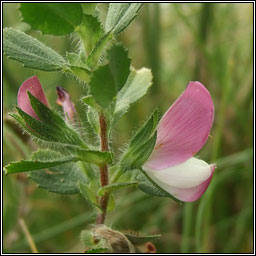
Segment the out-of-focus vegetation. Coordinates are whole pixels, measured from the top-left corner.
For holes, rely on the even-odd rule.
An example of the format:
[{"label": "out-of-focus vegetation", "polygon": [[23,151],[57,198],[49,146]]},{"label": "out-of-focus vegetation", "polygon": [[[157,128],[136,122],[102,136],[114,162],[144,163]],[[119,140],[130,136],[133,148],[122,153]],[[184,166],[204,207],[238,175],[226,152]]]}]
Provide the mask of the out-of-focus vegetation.
[{"label": "out-of-focus vegetation", "polygon": [[[131,111],[120,121],[114,140],[117,151],[122,149],[132,133],[132,129],[139,126],[157,105],[163,114],[191,79],[201,81],[210,91],[215,104],[215,119],[211,135],[206,145],[198,155],[209,162],[216,162],[218,167],[207,191],[197,202],[180,205],[166,198],[152,198],[137,190],[128,189],[117,195],[117,208],[107,217],[107,224],[118,230],[133,230],[145,233],[162,233],[162,238],[155,243],[158,253],[189,253],[198,252],[221,253],[248,253],[253,252],[253,82],[253,3],[170,3],[162,4],[146,3],[135,20],[120,37],[127,48],[136,68],[144,66],[152,68],[155,82],[148,95],[132,107]],[[90,222],[90,209],[80,195],[62,196],[40,189],[22,174],[3,177],[4,207],[3,216],[4,230],[4,252],[31,252],[21,224],[23,219],[39,251],[40,252],[82,252],[83,248],[79,240],[79,234]],[[44,87],[50,103],[57,108],[55,87],[59,85],[65,87],[70,93],[74,102],[86,91],[84,87],[71,77],[55,72],[49,73],[23,68],[21,64],[4,58],[3,73],[4,111],[3,155],[4,165],[15,160],[25,159],[37,146],[29,137],[25,136],[8,114],[14,108],[18,88],[24,80],[33,75],[37,75]],[[4,27],[13,27],[32,35],[62,54],[77,47],[76,39],[68,37],[43,36],[20,21],[19,4],[5,2],[3,12]],[[81,115],[85,114],[78,102]],[[102,10],[106,9],[104,4],[100,4]]]}]

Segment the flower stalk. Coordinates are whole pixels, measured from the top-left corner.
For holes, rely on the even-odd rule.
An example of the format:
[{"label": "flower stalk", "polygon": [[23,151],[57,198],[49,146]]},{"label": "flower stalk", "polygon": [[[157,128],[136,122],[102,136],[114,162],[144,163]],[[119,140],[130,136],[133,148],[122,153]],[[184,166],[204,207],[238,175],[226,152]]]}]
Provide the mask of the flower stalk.
[{"label": "flower stalk", "polygon": [[[100,130],[101,150],[102,151],[108,151],[108,147],[107,130],[107,124],[104,116],[101,112],[99,115]],[[104,224],[107,211],[107,208],[109,196],[107,192],[105,192],[105,193],[100,199],[100,205],[102,209],[102,212],[98,215],[97,220],[97,224]],[[103,187],[107,185],[108,185],[108,168],[107,164],[103,164],[105,165],[99,166],[100,174],[100,178],[101,186]]]}]

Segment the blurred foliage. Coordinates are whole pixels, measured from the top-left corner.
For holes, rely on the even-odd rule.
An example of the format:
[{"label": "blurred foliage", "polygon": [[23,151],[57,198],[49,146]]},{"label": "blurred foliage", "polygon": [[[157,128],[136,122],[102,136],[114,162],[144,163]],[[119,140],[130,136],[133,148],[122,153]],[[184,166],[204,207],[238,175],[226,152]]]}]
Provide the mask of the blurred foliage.
[{"label": "blurred foliage", "polygon": [[[131,187],[117,195],[117,208],[108,215],[107,224],[118,230],[131,230],[151,234],[163,234],[155,244],[158,253],[193,253],[197,252],[220,253],[253,253],[253,63],[253,3],[166,3],[162,4],[145,3],[136,19],[120,37],[127,48],[135,69],[145,66],[152,69],[154,77],[154,85],[150,92],[138,103],[133,106],[131,110],[120,122],[115,135],[116,151],[120,152],[125,148],[125,144],[135,128],[141,124],[157,105],[163,114],[184,89],[189,80],[200,80],[210,91],[215,104],[215,122],[206,146],[199,154],[205,161],[218,163],[213,180],[204,196],[196,202],[180,205],[166,198],[152,198]],[[79,240],[79,232],[91,222],[90,208],[81,196],[62,196],[40,189],[36,189],[36,185],[23,174],[3,176],[4,209],[3,213],[4,251],[11,253],[31,251],[18,220],[23,218],[40,252],[48,253],[65,252],[82,252],[83,248]],[[37,75],[43,85],[51,105],[61,110],[55,103],[57,96],[55,90],[56,86],[64,86],[69,92],[75,102],[87,89],[71,77],[55,72],[43,72],[24,68],[19,64],[4,57],[3,74],[4,111],[3,144],[4,149],[3,154],[4,165],[16,160],[25,159],[38,146],[25,136],[8,114],[14,107],[18,88],[24,80],[33,75]],[[46,36],[30,29],[28,25],[20,21],[19,4],[13,3],[3,3],[3,27],[12,27],[23,31],[37,38],[62,54],[78,47],[77,38],[66,36]],[[86,115],[81,104],[77,100],[77,107],[82,115]],[[100,4],[103,19],[107,4]]]}]

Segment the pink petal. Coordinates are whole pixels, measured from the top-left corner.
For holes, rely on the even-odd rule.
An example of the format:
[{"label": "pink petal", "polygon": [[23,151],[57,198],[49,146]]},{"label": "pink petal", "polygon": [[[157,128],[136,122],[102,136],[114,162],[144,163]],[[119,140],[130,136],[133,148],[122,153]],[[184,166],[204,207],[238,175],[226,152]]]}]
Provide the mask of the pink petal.
[{"label": "pink petal", "polygon": [[190,188],[183,188],[169,187],[169,191],[168,192],[178,199],[185,202],[192,202],[200,198],[204,193],[208,187],[212,178],[216,165],[212,164],[211,167],[211,174],[209,178],[200,184],[194,187]]},{"label": "pink petal", "polygon": [[29,115],[37,119],[39,119],[31,106],[29,98],[27,92],[28,91],[40,101],[48,107],[49,107],[49,105],[47,99],[45,95],[42,87],[39,80],[38,80],[37,76],[32,76],[34,77],[29,78],[23,82],[19,89],[17,98],[18,106],[25,112]]},{"label": "pink petal", "polygon": [[212,99],[207,89],[199,82],[189,82],[189,83],[186,89],[168,110],[164,115],[160,121],[157,128],[157,141],[154,150],[145,165],[150,168],[158,170],[170,167],[182,163],[191,157],[200,150],[207,140],[212,126],[214,115],[214,107]]},{"label": "pink petal", "polygon": [[69,93],[63,88],[59,86],[55,89],[57,90],[58,98],[56,102],[63,107],[64,115],[65,113],[66,120],[69,120],[74,121],[76,112],[75,107],[71,100]]}]

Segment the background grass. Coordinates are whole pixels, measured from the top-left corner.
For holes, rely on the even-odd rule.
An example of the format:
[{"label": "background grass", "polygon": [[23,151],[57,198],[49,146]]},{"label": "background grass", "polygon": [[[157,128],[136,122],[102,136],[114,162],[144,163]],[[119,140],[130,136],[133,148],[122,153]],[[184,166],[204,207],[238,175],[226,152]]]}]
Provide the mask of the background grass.
[{"label": "background grass", "polygon": [[[163,114],[166,110],[185,88],[188,82],[192,80],[201,81],[211,93],[215,106],[215,119],[210,139],[198,155],[208,162],[216,162],[218,167],[207,191],[201,199],[193,203],[186,203],[181,206],[167,198],[153,198],[132,189],[126,190],[117,195],[117,207],[109,216],[106,223],[119,230],[131,229],[144,233],[162,233],[162,238],[155,244],[159,253],[193,253],[197,252],[220,253],[253,253],[253,85],[253,3],[186,3],[178,4],[170,3],[162,4],[146,3],[135,20],[124,33],[120,34],[120,39],[129,50],[133,65],[137,68],[144,66],[151,68],[154,76],[154,84],[148,95],[132,107],[131,111],[119,122],[114,141],[118,150],[127,142],[134,128],[138,128],[157,105]],[[79,241],[79,234],[90,222],[90,210],[80,195],[62,196],[37,189],[35,183],[27,179],[25,174],[3,176],[4,207],[3,211],[4,235],[4,252],[31,252],[18,220],[24,220],[40,252],[82,252],[83,248]],[[4,165],[12,161],[26,158],[37,146],[30,138],[26,137],[8,115],[16,103],[16,97],[18,88],[24,80],[33,75],[37,75],[43,85],[50,103],[57,108],[55,87],[61,85],[71,93],[74,102],[85,90],[76,80],[57,72],[49,73],[24,68],[18,63],[4,58],[3,73],[4,112],[3,155]],[[5,2],[3,12],[4,27],[14,27],[36,37],[62,54],[77,47],[76,42],[69,36],[63,37],[43,36],[20,21],[19,4]],[[105,4],[101,4],[102,10],[106,9]],[[83,116],[83,110],[77,105]]]}]

